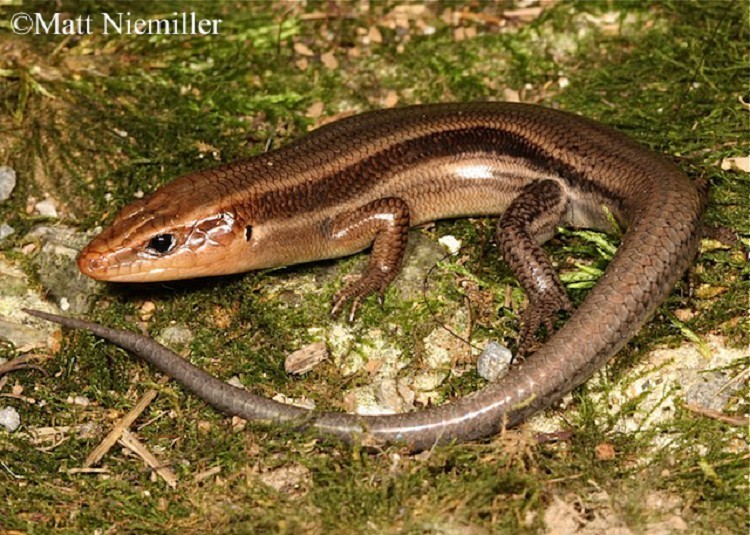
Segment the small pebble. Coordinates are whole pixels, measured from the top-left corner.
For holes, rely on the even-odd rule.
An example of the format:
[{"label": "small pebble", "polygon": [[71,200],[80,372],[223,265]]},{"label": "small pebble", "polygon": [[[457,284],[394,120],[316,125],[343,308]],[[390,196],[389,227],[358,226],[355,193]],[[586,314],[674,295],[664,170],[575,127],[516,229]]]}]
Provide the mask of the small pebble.
[{"label": "small pebble", "polygon": [[314,401],[305,397],[297,398],[291,398],[284,395],[285,394],[277,393],[272,399],[277,402],[302,408],[306,409],[311,411],[316,409],[316,405]]},{"label": "small pebble", "polygon": [[55,203],[52,199],[46,199],[36,203],[34,208],[39,215],[46,217],[56,218],[58,215]]},{"label": "small pebble", "polygon": [[176,325],[171,325],[162,330],[158,338],[160,342],[173,349],[177,348],[180,349],[189,347],[195,337],[192,332],[185,324],[174,324]]},{"label": "small pebble", "polygon": [[0,224],[0,242],[15,232],[15,229],[9,225],[5,223],[1,223],[3,224]]},{"label": "small pebble", "polygon": [[81,406],[85,407],[90,405],[90,402],[87,397],[83,396],[69,396],[66,400],[67,403]]},{"label": "small pebble", "polygon": [[244,385],[243,384],[240,380],[238,376],[234,376],[228,380],[227,381],[228,384],[237,388],[244,389]]},{"label": "small pebble", "polygon": [[488,381],[493,382],[508,372],[512,358],[512,354],[508,348],[496,342],[490,342],[484,349],[478,359],[477,366],[477,371],[480,376]]},{"label": "small pebble", "polygon": [[0,166],[0,202],[4,201],[10,198],[10,196],[16,185],[16,175],[15,170],[7,166]]},{"label": "small pebble", "polygon": [[12,407],[6,406],[0,410],[0,426],[4,427],[7,431],[11,433],[17,430],[20,426],[20,416],[18,412]]},{"label": "small pebble", "polygon": [[442,246],[452,255],[457,255],[461,247],[462,242],[449,234],[438,239],[438,243]]}]

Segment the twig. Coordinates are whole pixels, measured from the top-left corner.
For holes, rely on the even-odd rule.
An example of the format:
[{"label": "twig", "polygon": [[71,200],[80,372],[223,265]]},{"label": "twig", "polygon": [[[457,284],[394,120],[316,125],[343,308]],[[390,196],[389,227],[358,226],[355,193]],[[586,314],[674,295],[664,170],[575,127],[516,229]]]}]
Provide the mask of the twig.
[{"label": "twig", "polygon": [[[83,468],[89,468],[100,462],[103,457],[118,440],[126,429],[130,426],[155,398],[158,393],[157,389],[149,389],[138,402],[132,410],[121,419],[107,436],[88,456],[83,464]],[[169,376],[163,376],[156,384],[163,385],[169,380]]]},{"label": "twig", "polygon": [[2,393],[4,394],[0,394],[0,397],[4,397],[16,399],[23,401],[30,404],[34,404],[36,403],[36,399],[32,397],[29,397],[17,394],[9,393]]},{"label": "twig", "polygon": [[24,476],[18,475],[13,472],[4,462],[0,461],[0,464],[13,478],[18,479],[25,479]]},{"label": "twig", "polygon": [[199,473],[195,475],[193,479],[197,483],[209,478],[221,472],[222,468],[221,466],[216,466],[209,469]]},{"label": "twig", "polygon": [[81,468],[75,467],[67,470],[67,474],[106,474],[110,473],[110,469],[105,467],[101,468]]},{"label": "twig", "polygon": [[46,376],[49,374],[43,368],[27,363],[34,358],[51,358],[51,355],[43,354],[33,354],[31,355],[22,355],[0,365],[0,376],[16,370],[28,368],[38,370]]},{"label": "twig", "polygon": [[161,476],[170,487],[175,488],[177,484],[177,476],[171,469],[162,463],[133,435],[126,429],[124,429],[118,443],[134,452],[160,476]]},{"label": "twig", "polygon": [[683,406],[691,412],[715,419],[734,426],[746,426],[750,425],[750,418],[745,416],[733,416],[715,410],[709,409],[692,404],[687,404]]}]

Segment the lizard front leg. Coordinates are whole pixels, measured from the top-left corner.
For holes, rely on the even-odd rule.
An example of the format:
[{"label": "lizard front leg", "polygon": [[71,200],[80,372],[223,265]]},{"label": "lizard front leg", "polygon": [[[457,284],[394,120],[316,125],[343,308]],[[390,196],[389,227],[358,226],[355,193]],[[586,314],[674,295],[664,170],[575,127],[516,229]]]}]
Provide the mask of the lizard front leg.
[{"label": "lizard front leg", "polygon": [[348,284],[333,297],[332,315],[338,314],[347,302],[352,302],[348,320],[352,321],[361,302],[367,295],[377,292],[382,296],[389,283],[396,277],[400,270],[407,242],[410,221],[408,205],[401,198],[389,197],[371,202],[353,211],[337,216],[332,223],[330,230],[330,238],[336,240],[345,240],[360,241],[372,237],[373,245],[368,265],[359,279]]}]

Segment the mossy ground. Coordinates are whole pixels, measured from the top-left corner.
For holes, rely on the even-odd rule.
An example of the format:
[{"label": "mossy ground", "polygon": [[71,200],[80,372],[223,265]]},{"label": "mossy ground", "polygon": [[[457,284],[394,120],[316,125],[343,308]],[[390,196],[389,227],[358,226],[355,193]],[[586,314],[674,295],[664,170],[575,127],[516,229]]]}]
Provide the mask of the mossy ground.
[{"label": "mossy ground", "polygon": [[[706,224],[736,231],[743,241],[699,255],[691,282],[723,289],[704,298],[690,297],[686,278],[661,310],[688,308],[698,312],[686,325],[698,335],[721,334],[731,346],[749,344],[747,251],[750,246],[750,182],[747,174],[719,168],[723,158],[747,155],[749,114],[738,98],[748,99],[748,11],[746,2],[676,2],[560,2],[527,20],[502,18],[509,5],[478,2],[399,8],[397,3],[219,3],[119,2],[0,3],[0,163],[15,167],[20,181],[11,200],[0,205],[0,216],[17,230],[2,246],[4,255],[34,272],[22,250],[25,232],[41,220],[26,209],[30,199],[50,194],[59,201],[64,222],[86,230],[105,222],[138,192],[149,192],[176,175],[261,152],[270,138],[276,146],[301,135],[322,116],[399,104],[503,98],[503,88],[519,90],[523,99],[571,110],[614,126],[656,150],[669,154],[694,178],[710,179],[712,189]],[[228,420],[170,382],[139,420],[138,437],[172,465],[180,479],[177,489],[169,489],[137,460],[114,448],[105,459],[107,475],[71,474],[106,432],[107,424],[126,412],[156,375],[142,363],[82,332],[66,332],[61,351],[47,364],[48,378],[31,371],[11,375],[38,403],[3,399],[20,410],[25,428],[93,423],[102,427],[84,439],[74,432],[54,448],[43,449],[26,435],[0,433],[0,531],[199,532],[535,532],[543,529],[549,506],[559,499],[576,506],[583,523],[599,515],[617,518],[636,532],[649,531],[655,522],[673,513],[687,523],[691,532],[743,533],[748,527],[748,472],[746,431],[680,409],[668,427],[636,434],[621,434],[583,386],[573,397],[578,410],[563,441],[539,443],[521,429],[486,442],[440,448],[413,458],[395,448],[377,453],[314,440],[308,435],[253,426],[237,432]],[[259,298],[269,281],[327,269],[331,264],[182,284],[119,289],[103,286],[93,319],[130,329],[144,300],[155,302],[158,311],[148,328],[155,333],[173,321],[188,324],[196,335],[191,347],[193,359],[221,378],[236,374],[260,393],[308,394],[327,407],[340,407],[339,380],[332,366],[291,384],[283,372],[283,355],[308,339],[308,326],[328,326],[327,309],[339,277],[299,304]],[[52,14],[52,9],[75,16],[126,11],[145,18],[192,10],[202,18],[223,18],[219,36],[18,36],[8,31],[11,15],[20,11]],[[429,233],[457,235],[464,243],[465,267],[491,289],[512,280],[496,261],[491,220],[442,222]],[[358,320],[363,329],[394,324],[394,343],[410,351],[437,319],[430,312],[437,302],[401,303],[389,293],[384,310],[368,300]],[[660,313],[606,370],[609,377],[622,377],[648,348],[681,342],[680,330]],[[293,491],[278,491],[259,482],[257,475],[301,466],[305,475]],[[563,237],[548,248],[561,262],[572,253],[598,259],[593,247],[574,237]],[[675,447],[660,453],[649,446],[656,433],[672,433]],[[462,300],[449,269],[438,277],[450,299]],[[469,378],[450,384],[445,395],[464,394],[479,383]],[[476,329],[512,328],[514,318],[494,317]],[[71,395],[85,395],[93,404],[84,408],[64,402]],[[409,18],[408,31],[391,28],[399,11]],[[196,483],[194,475],[219,466],[218,475]],[[617,455],[608,459],[596,453],[602,445],[612,446]],[[749,411],[746,397],[733,403],[738,415]],[[673,506],[660,511],[654,497]],[[461,12],[460,23],[448,15]]]}]

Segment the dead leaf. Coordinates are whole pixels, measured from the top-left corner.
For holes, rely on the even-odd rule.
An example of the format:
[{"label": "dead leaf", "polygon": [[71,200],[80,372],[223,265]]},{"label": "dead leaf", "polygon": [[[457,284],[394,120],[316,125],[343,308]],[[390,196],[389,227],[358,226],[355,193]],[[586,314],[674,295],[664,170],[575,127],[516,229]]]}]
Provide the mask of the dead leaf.
[{"label": "dead leaf", "polygon": [[378,43],[378,44],[383,42],[383,37],[381,31],[375,26],[371,26],[368,32],[368,38],[371,43]]},{"label": "dead leaf", "polygon": [[418,4],[403,4],[395,6],[389,14],[390,15],[403,15],[409,18],[414,19],[422,17],[429,14],[427,6],[422,4]]},{"label": "dead leaf", "polygon": [[382,367],[383,363],[382,359],[378,359],[372,358],[374,359],[369,359],[363,368],[371,375],[375,373]]},{"label": "dead leaf", "polygon": [[321,55],[321,61],[325,67],[331,70],[338,69],[339,63],[333,52],[329,51]]},{"label": "dead leaf", "polygon": [[391,108],[396,106],[399,100],[399,96],[395,91],[391,90],[387,94],[382,105],[386,108]]},{"label": "dead leaf", "polygon": [[298,54],[304,56],[313,56],[314,52],[305,44],[300,42],[294,43],[294,51]]},{"label": "dead leaf", "polygon": [[726,292],[728,289],[727,287],[719,286],[712,286],[705,283],[695,290],[695,296],[701,299],[710,299],[718,296]]},{"label": "dead leaf", "polygon": [[724,158],[721,163],[721,169],[726,171],[727,170],[739,171],[743,172],[750,173],[750,156],[743,156],[739,157]]},{"label": "dead leaf", "polygon": [[201,141],[196,141],[195,145],[200,154],[210,154],[215,160],[219,160],[220,150],[214,146],[208,143]]},{"label": "dead leaf", "polygon": [[513,10],[507,10],[503,12],[503,16],[508,19],[511,19],[523,22],[529,22],[534,20],[540,16],[543,10],[543,7],[530,7],[526,8],[522,8]]},{"label": "dead leaf", "polygon": [[316,366],[328,358],[328,354],[325,342],[315,342],[304,347],[288,355],[285,360],[285,370],[288,374],[299,375],[309,372]]},{"label": "dead leaf", "polygon": [[306,116],[312,118],[316,118],[320,117],[323,113],[324,109],[324,103],[319,101],[314,103],[308,108],[306,112]]},{"label": "dead leaf", "polygon": [[517,90],[510,88],[503,88],[503,97],[505,101],[510,102],[520,102],[520,94]]},{"label": "dead leaf", "polygon": [[613,444],[607,442],[598,444],[595,448],[595,452],[597,459],[605,461],[613,460],[615,458],[616,452]]},{"label": "dead leaf", "polygon": [[234,415],[231,420],[231,426],[234,433],[243,432],[245,428],[248,421]]},{"label": "dead leaf", "polygon": [[674,313],[678,320],[685,322],[689,321],[694,318],[696,314],[695,311],[688,309],[676,309]]},{"label": "dead leaf", "polygon": [[147,321],[153,317],[156,309],[155,303],[150,301],[145,301],[140,308],[140,317],[142,321]]},{"label": "dead leaf", "polygon": [[258,479],[264,484],[273,488],[278,492],[294,497],[306,494],[312,485],[312,476],[310,470],[301,465],[292,465],[288,466],[283,466],[270,471],[258,474]]},{"label": "dead leaf", "polygon": [[488,25],[499,26],[505,26],[505,20],[499,17],[485,13],[474,13],[467,11],[458,13],[457,20],[464,20]]}]

